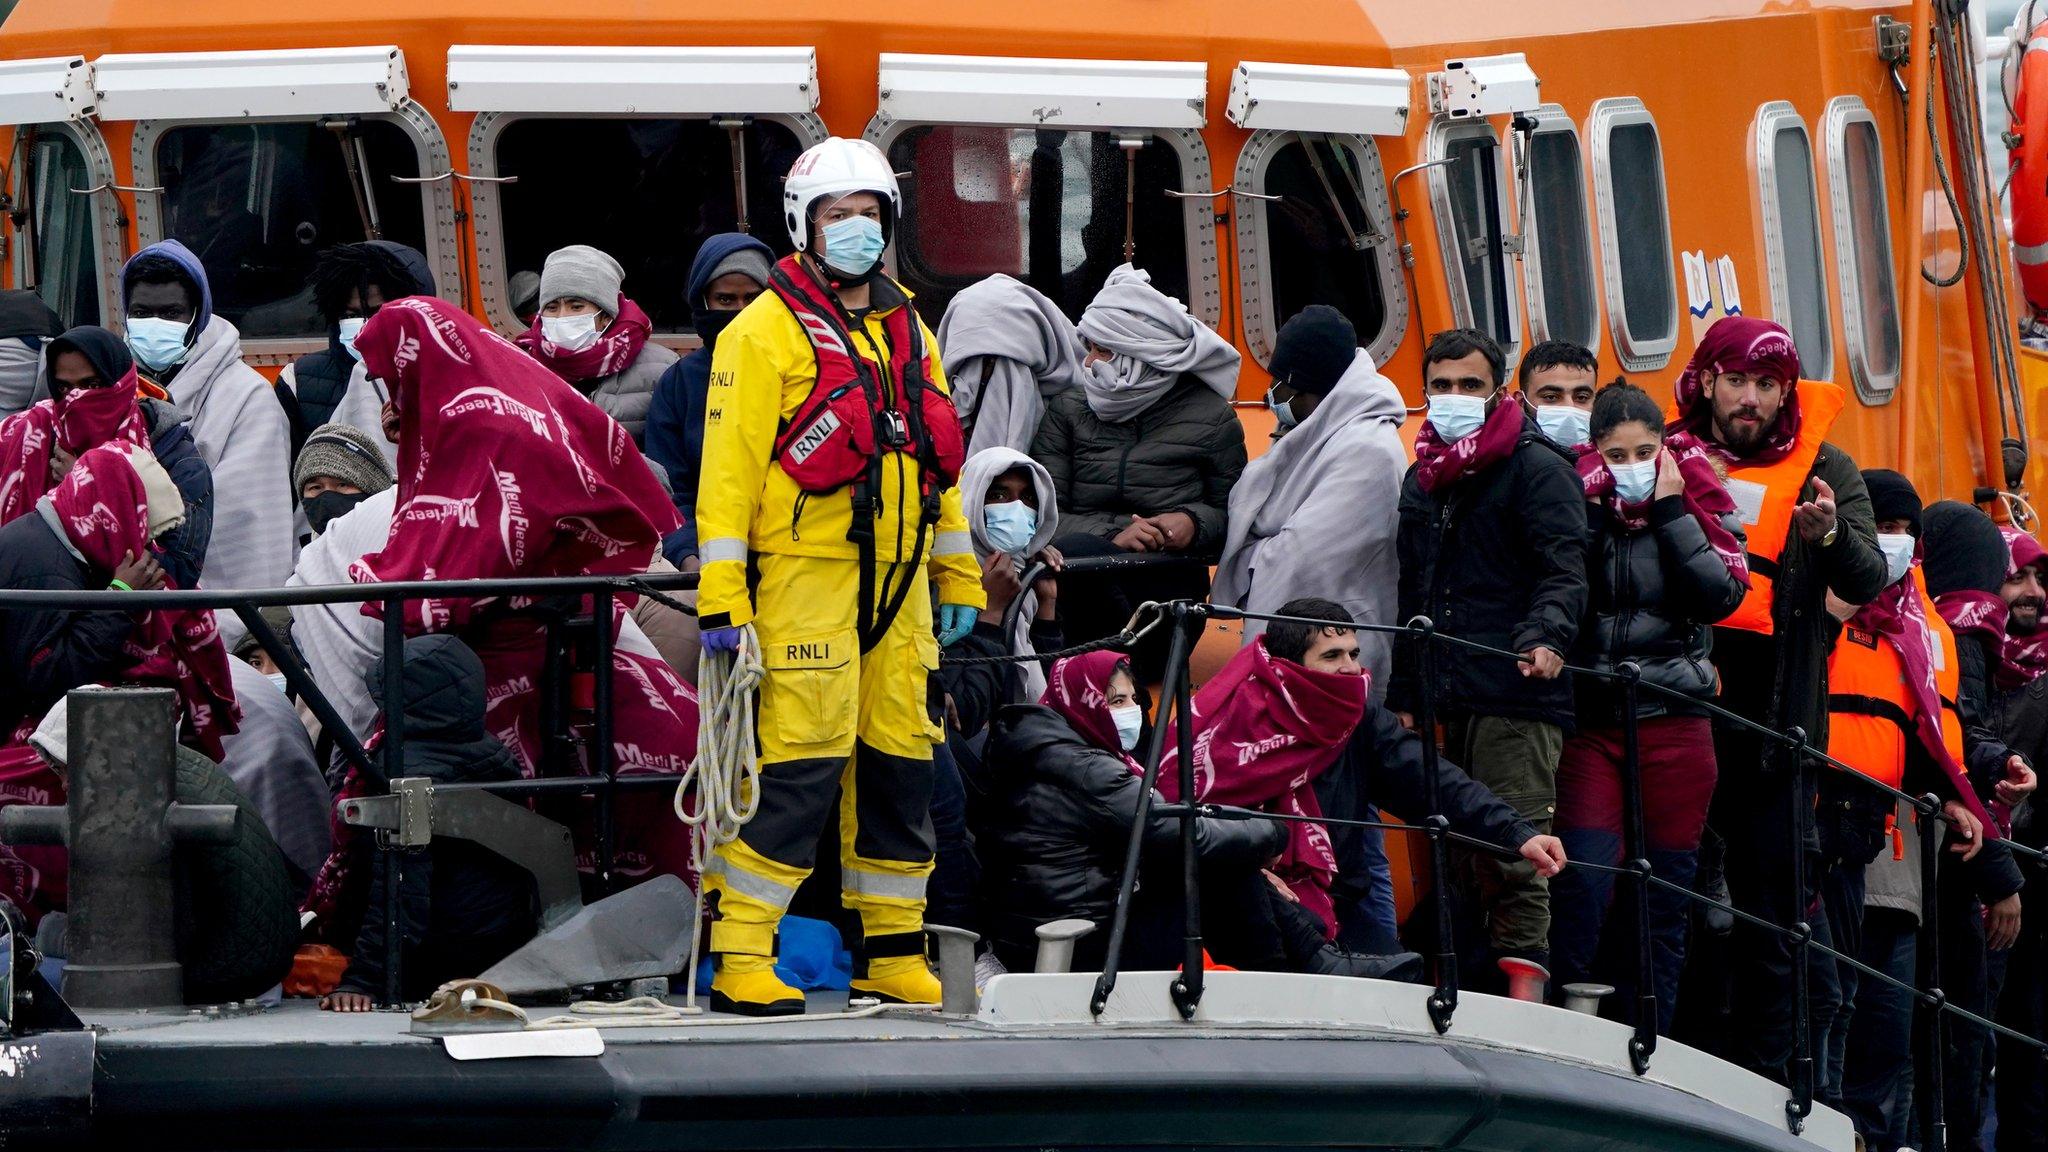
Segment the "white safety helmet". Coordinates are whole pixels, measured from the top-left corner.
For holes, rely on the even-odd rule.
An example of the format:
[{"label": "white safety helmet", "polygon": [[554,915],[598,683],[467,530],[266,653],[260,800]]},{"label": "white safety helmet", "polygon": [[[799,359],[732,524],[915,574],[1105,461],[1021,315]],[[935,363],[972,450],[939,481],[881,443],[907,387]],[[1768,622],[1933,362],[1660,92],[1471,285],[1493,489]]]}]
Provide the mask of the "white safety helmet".
[{"label": "white safety helmet", "polygon": [[811,213],[819,200],[836,198],[859,192],[869,192],[885,198],[884,237],[891,234],[902,209],[900,189],[895,173],[881,150],[867,140],[832,137],[808,149],[794,162],[785,181],[783,196],[786,227],[797,252],[809,249]]}]

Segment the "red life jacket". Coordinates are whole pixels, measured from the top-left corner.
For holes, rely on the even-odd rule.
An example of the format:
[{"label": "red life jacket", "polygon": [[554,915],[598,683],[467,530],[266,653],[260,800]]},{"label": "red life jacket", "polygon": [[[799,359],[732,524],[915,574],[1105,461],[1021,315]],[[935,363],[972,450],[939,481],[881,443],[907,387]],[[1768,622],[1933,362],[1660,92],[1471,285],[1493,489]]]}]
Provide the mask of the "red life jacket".
[{"label": "red life jacket", "polygon": [[770,288],[790,310],[806,332],[817,360],[812,392],[779,432],[774,453],[782,468],[805,492],[821,496],[861,481],[884,454],[900,451],[920,464],[922,491],[929,496],[952,486],[964,462],[964,433],[951,399],[931,383],[930,358],[921,327],[907,301],[882,317],[882,349],[889,361],[881,369],[854,350],[845,313],[839,302],[793,255],[780,261],[771,274]]}]

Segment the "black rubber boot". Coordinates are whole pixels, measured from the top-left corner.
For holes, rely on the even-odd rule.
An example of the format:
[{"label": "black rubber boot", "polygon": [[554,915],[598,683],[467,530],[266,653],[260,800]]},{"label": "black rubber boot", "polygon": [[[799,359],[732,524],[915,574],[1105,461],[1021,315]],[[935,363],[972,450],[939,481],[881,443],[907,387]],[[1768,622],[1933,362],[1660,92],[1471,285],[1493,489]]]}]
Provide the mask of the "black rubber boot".
[{"label": "black rubber boot", "polygon": [[1420,982],[1425,963],[1419,953],[1407,952],[1378,956],[1346,951],[1329,939],[1321,919],[1298,904],[1285,901],[1274,901],[1275,918],[1284,951],[1293,969],[1305,973],[1391,980],[1405,982]]}]

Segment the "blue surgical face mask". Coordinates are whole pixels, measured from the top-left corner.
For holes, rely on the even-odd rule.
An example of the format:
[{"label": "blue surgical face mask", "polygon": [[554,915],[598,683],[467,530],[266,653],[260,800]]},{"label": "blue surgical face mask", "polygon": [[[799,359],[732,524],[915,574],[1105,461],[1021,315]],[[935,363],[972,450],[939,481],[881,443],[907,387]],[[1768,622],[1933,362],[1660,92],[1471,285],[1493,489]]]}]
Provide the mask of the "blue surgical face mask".
[{"label": "blue surgical face mask", "polygon": [[1653,493],[1657,477],[1659,460],[1654,456],[1650,459],[1624,464],[1609,463],[1607,467],[1614,477],[1616,494],[1622,502],[1633,504],[1648,500]]},{"label": "blue surgical face mask", "polygon": [[367,321],[364,317],[344,317],[338,323],[338,341],[353,359],[360,363],[363,356],[356,346],[356,342]]},{"label": "blue surgical face mask", "polygon": [[1569,448],[1590,442],[1590,412],[1570,405],[1547,405],[1534,408],[1534,416],[1540,430],[1552,443],[1562,447]]},{"label": "blue surgical face mask", "polygon": [[1037,512],[1022,500],[986,504],[984,510],[985,526],[991,545],[1001,551],[1013,554],[1020,554],[1028,549],[1037,532]]},{"label": "blue surgical face mask", "polygon": [[289,685],[285,673],[281,672],[266,674],[266,678],[282,693],[289,694]]},{"label": "blue surgical face mask", "polygon": [[864,216],[855,216],[823,225],[822,232],[825,263],[832,269],[850,276],[864,275],[878,263],[885,247],[880,221]]},{"label": "blue surgical face mask", "polygon": [[183,362],[190,351],[185,342],[190,324],[151,317],[129,319],[126,324],[127,342],[136,359],[149,370],[159,372]]},{"label": "blue surgical face mask", "polygon": [[1284,430],[1298,426],[1299,420],[1292,410],[1291,401],[1278,401],[1274,399],[1275,389],[1269,388],[1265,398],[1265,402],[1274,415],[1278,428]]},{"label": "blue surgical face mask", "polygon": [[1911,566],[1912,559],[1917,546],[1917,539],[1911,534],[1878,533],[1876,537],[1876,542],[1886,562],[1886,586],[1896,583],[1905,577]]},{"label": "blue surgical face mask", "polygon": [[1144,717],[1142,708],[1135,704],[1123,707],[1113,707],[1108,710],[1116,727],[1121,750],[1129,752],[1135,748],[1139,738]]},{"label": "blue surgical face mask", "polygon": [[1447,393],[1429,396],[1427,403],[1427,419],[1442,441],[1448,444],[1463,439],[1481,428],[1487,417],[1487,398]]}]

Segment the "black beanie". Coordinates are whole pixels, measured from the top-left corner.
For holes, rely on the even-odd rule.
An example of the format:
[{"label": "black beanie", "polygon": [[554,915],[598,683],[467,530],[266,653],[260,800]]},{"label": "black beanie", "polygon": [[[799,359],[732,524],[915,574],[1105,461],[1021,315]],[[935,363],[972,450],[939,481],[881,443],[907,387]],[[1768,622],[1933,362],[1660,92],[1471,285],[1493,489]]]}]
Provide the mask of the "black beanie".
[{"label": "black beanie", "polygon": [[1996,594],[2000,591],[2010,564],[2010,552],[1996,523],[1977,507],[1955,501],[1941,501],[1927,507],[1924,514],[1923,569],[1930,597],[1961,591],[1975,591]]},{"label": "black beanie", "polygon": [[1862,473],[1873,507],[1873,519],[1878,522],[1901,520],[1910,523],[1910,532],[1917,537],[1923,534],[1923,503],[1911,481],[1898,472],[1886,469],[1866,469]]},{"label": "black beanie", "polygon": [[1319,395],[1327,395],[1355,359],[1358,348],[1355,328],[1342,312],[1328,305],[1311,305],[1292,317],[1281,327],[1269,365],[1269,371],[1274,380],[1298,391]]}]

